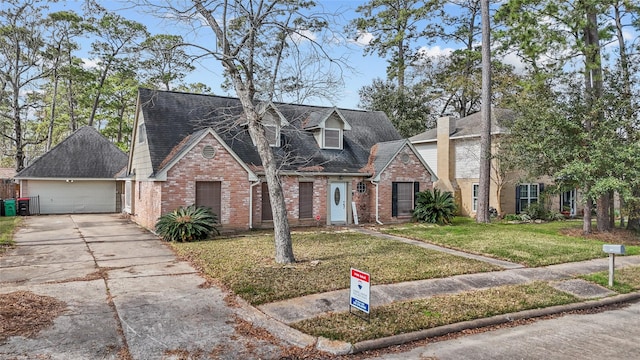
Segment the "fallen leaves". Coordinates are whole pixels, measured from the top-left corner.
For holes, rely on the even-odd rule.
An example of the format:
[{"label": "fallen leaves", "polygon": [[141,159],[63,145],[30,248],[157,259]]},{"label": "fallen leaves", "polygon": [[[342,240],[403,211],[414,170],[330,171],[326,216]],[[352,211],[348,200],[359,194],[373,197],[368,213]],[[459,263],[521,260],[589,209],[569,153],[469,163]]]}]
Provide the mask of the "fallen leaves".
[{"label": "fallen leaves", "polygon": [[18,291],[5,294],[0,294],[0,342],[4,341],[8,338],[13,336],[34,337],[42,330],[53,325],[54,320],[67,309],[67,304],[52,297],[37,294],[27,291]]}]

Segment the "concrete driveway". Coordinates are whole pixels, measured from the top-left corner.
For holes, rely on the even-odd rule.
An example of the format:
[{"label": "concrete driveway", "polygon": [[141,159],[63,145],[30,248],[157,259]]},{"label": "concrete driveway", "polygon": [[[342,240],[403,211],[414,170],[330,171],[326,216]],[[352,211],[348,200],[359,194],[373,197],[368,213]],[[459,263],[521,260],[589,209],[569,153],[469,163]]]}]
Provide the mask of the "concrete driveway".
[{"label": "concrete driveway", "polygon": [[26,291],[53,297],[66,303],[68,309],[55,320],[52,326],[41,331],[32,338],[14,336],[0,343],[0,358],[23,359],[166,359],[189,358],[195,359],[278,358],[291,344],[308,345],[298,334],[290,334],[287,327],[269,329],[285,338],[290,335],[291,342],[283,343],[256,330],[266,325],[269,321],[260,313],[215,286],[206,286],[205,281],[188,263],[178,260],[168,246],[152,234],[118,215],[94,215],[27,216],[15,236],[17,247],[0,258],[0,293]]}]

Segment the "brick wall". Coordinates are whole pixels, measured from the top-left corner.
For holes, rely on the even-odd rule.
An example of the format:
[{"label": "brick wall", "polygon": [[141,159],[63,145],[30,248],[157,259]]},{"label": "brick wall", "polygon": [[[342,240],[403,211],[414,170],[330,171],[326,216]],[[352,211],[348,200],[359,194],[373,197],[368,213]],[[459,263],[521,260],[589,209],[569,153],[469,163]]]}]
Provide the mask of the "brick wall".
[{"label": "brick wall", "polygon": [[134,188],[132,196],[133,212],[131,215],[131,219],[143,227],[153,230],[158,219],[161,215],[161,183],[150,181],[135,181],[131,184]]},{"label": "brick wall", "polygon": [[[381,222],[396,222],[407,221],[411,219],[410,217],[392,217],[392,182],[413,182],[418,181],[420,184],[420,191],[433,188],[433,183],[430,174],[413,152],[406,146],[405,146],[393,160],[381,175],[379,183],[379,218]],[[375,221],[375,188],[372,189],[371,204],[372,221]]]},{"label": "brick wall", "polygon": [[[321,215],[320,224],[322,225],[326,224],[326,196],[328,177],[309,177],[287,176],[282,176],[281,179],[287,212],[288,218],[291,226],[304,226],[317,225],[316,215]],[[313,182],[313,217],[309,219],[299,219],[299,182]],[[259,228],[268,228],[274,226],[271,221],[262,222],[262,186],[254,186],[254,227]]]}]

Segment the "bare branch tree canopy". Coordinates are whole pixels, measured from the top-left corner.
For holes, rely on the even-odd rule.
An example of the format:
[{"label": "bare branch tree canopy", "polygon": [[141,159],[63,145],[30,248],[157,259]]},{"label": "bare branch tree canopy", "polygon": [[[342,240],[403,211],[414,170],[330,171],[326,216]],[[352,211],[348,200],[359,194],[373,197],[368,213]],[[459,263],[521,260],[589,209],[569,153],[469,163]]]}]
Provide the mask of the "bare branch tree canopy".
[{"label": "bare branch tree canopy", "polygon": [[276,161],[262,125],[263,107],[260,102],[280,101],[292,98],[300,102],[313,97],[323,97],[341,83],[340,71],[345,64],[344,60],[331,58],[321,44],[325,39],[325,32],[329,33],[328,40],[336,41],[335,35],[327,32],[330,18],[329,14],[313,11],[315,4],[310,1],[283,0],[231,1],[192,0],[178,4],[168,1],[162,7],[150,1],[145,5],[168,12],[175,20],[193,27],[194,31],[202,31],[206,29],[213,35],[211,43],[186,44],[202,51],[201,57],[212,57],[221,63],[224,69],[228,88],[234,90],[242,105],[244,122],[259,153],[269,191],[273,216],[275,243],[275,260],[279,263],[291,263],[295,261],[285,203]]}]

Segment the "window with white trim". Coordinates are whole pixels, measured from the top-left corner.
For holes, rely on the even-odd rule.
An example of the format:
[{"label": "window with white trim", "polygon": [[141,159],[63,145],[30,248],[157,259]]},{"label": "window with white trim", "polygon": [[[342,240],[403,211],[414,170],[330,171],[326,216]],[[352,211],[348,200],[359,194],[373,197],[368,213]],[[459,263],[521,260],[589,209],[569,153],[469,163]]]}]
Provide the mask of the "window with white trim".
[{"label": "window with white trim", "polygon": [[518,212],[524,211],[528,207],[532,204],[537,203],[539,199],[539,192],[540,188],[539,184],[532,183],[530,184],[520,184],[517,189],[518,205]]},{"label": "window with white trim", "polygon": [[146,142],[146,128],[144,123],[138,125],[138,143],[142,143]]},{"label": "window with white trim", "polygon": [[325,128],[323,131],[323,136],[324,142],[323,147],[329,149],[342,149],[342,129],[329,129]]},{"label": "window with white trim", "polygon": [[475,183],[473,184],[472,185],[472,211],[477,211],[478,205],[479,183]]}]

